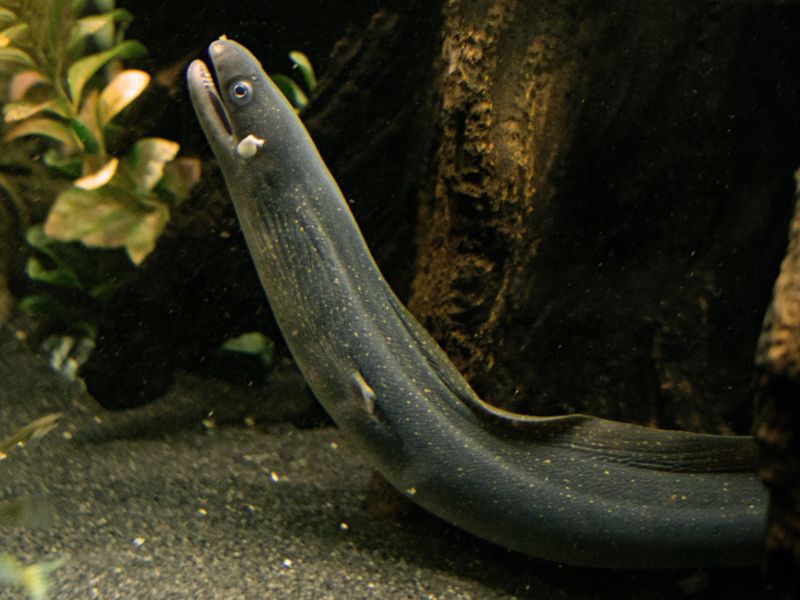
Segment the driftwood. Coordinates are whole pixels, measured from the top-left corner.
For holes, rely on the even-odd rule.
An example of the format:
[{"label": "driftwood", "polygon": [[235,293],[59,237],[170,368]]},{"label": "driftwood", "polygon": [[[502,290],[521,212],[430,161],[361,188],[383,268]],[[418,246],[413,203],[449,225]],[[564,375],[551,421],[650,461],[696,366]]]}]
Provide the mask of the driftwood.
[{"label": "driftwood", "polygon": [[798,192],[795,212],[791,225],[788,249],[774,287],[773,297],[766,315],[756,354],[756,362],[759,368],[758,381],[758,412],[756,434],[762,449],[760,476],[770,489],[769,524],[767,546],[769,572],[789,590],[800,591],[797,575],[800,564],[800,194]]}]

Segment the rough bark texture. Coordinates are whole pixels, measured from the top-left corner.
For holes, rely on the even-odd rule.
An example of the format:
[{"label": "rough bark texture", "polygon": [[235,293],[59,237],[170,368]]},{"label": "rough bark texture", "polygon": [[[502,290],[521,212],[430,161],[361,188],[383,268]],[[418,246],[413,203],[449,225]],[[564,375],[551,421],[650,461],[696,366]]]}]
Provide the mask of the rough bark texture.
[{"label": "rough bark texture", "polygon": [[[671,427],[717,431],[748,430],[752,355],[762,313],[782,250],[777,232],[783,231],[790,211],[790,174],[798,161],[797,68],[790,60],[800,49],[791,23],[798,23],[797,7],[727,3],[527,2],[520,0],[452,0],[445,9],[441,127],[433,181],[422,192],[419,262],[410,304],[486,398],[494,403],[540,414],[579,411]],[[776,81],[795,82],[776,89]]]},{"label": "rough bark texture", "polygon": [[[134,33],[166,59],[158,80],[169,85],[148,106],[169,106],[169,96],[185,97],[182,75],[188,43],[201,55],[214,30],[233,32],[275,71],[289,47],[309,50],[323,77],[305,120],[346,194],[387,278],[409,303],[483,395],[497,404],[540,414],[582,410],[605,416],[696,430],[748,430],[752,350],[782,250],[781,240],[790,209],[790,174],[800,161],[797,101],[798,8],[764,3],[674,3],[669,8],[618,1],[601,5],[589,1],[454,0],[445,4],[420,2],[375,12],[372,6],[353,5],[341,13],[317,7],[296,15],[312,25],[265,28],[263,15],[204,5],[166,44],[158,45],[171,4],[158,4]],[[170,227],[161,246],[106,314],[94,362],[85,371],[99,396],[130,405],[165,391],[174,368],[206,368],[219,341],[253,327],[275,335],[242,245],[220,178],[209,168],[210,177]],[[207,153],[187,101],[162,112],[160,133]],[[276,2],[272,11],[289,19],[289,4]]]},{"label": "rough bark texture", "polygon": [[[800,470],[800,195],[799,191],[790,231],[789,246],[774,288],[773,298],[766,315],[756,355],[756,361],[759,368],[758,417],[756,433],[762,448],[761,477],[771,490],[767,547],[767,560],[770,571],[793,598],[800,590]],[[800,171],[796,175],[800,185]]]}]

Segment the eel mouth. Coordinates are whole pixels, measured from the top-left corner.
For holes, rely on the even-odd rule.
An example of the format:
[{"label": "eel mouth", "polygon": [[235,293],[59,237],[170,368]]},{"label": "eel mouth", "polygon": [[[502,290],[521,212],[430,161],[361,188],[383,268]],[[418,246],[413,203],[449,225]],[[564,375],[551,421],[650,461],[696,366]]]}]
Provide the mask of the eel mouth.
[{"label": "eel mouth", "polygon": [[220,96],[214,79],[207,65],[202,60],[195,60],[190,65],[188,75],[189,90],[193,102],[201,119],[220,133],[224,131],[229,137],[233,137],[233,129],[229,116]]}]

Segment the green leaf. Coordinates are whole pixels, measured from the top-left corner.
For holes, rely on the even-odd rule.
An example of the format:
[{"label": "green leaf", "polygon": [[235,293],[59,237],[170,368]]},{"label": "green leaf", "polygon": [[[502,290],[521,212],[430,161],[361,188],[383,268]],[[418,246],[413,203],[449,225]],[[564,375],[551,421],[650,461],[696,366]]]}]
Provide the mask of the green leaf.
[{"label": "green leaf", "polygon": [[53,101],[48,99],[47,101],[37,103],[25,101],[9,102],[3,106],[3,111],[4,119],[6,123],[21,121],[41,112]]},{"label": "green leaf", "polygon": [[234,338],[229,339],[221,344],[220,349],[224,351],[241,353],[256,356],[261,360],[265,367],[269,367],[273,362],[275,346],[272,340],[260,332],[249,332]]},{"label": "green leaf", "polygon": [[104,166],[92,173],[83,176],[77,179],[73,183],[74,186],[85,190],[91,190],[99,188],[109,183],[116,173],[119,162],[117,158],[111,158]]},{"label": "green leaf", "polygon": [[104,145],[104,133],[102,128],[99,123],[98,109],[100,92],[96,89],[91,89],[88,93],[84,94],[84,98],[82,106],[77,117],[77,121],[84,130],[78,135],[84,143],[85,149],[93,154],[105,154]]},{"label": "green leaf", "polygon": [[48,215],[44,228],[44,235],[65,242],[90,240],[86,245],[102,247],[119,247],[124,245],[127,222],[134,215],[141,211],[138,201],[133,195],[125,191],[108,186],[95,190],[86,190],[76,187],[70,187],[58,195]]},{"label": "green leaf", "polygon": [[163,176],[165,164],[173,160],[181,147],[175,142],[160,138],[142,138],[136,142],[127,156],[123,159],[128,173],[131,177],[138,192],[146,193],[152,190]]},{"label": "green leaf", "polygon": [[126,70],[117,74],[101,93],[99,101],[99,111],[100,127],[105,126],[121,111],[142,93],[151,80],[148,73],[138,70]]},{"label": "green leaf", "polygon": [[32,280],[53,285],[75,289],[82,289],[82,285],[74,272],[70,268],[63,267],[47,270],[36,257],[32,257],[28,259],[26,266],[26,273]]},{"label": "green leaf", "polygon": [[42,136],[59,142],[64,145],[65,152],[72,153],[76,147],[76,141],[71,129],[65,123],[51,119],[43,117],[39,118],[35,118],[24,121],[9,130],[4,137],[4,141],[10,141],[25,136]]},{"label": "green leaf", "polygon": [[50,99],[43,102],[36,103],[27,101],[9,102],[3,106],[4,121],[8,123],[21,121],[43,112],[49,113],[60,116],[66,116],[66,111],[62,101],[58,99]]},{"label": "green leaf", "polygon": [[39,317],[44,317],[59,320],[63,320],[68,311],[62,305],[49,295],[39,294],[22,297],[18,303],[19,310],[27,314]]},{"label": "green leaf", "polygon": [[27,23],[18,23],[7,28],[0,32],[0,47],[4,48],[12,44],[18,44],[20,40],[24,40],[29,34],[29,27]]},{"label": "green leaf", "polygon": [[108,248],[124,247],[134,264],[140,264],[153,249],[169,218],[168,207],[158,202],[148,206],[141,203],[130,191],[110,186],[106,186],[93,190],[85,190],[72,186],[58,195],[46,221],[44,231],[47,236],[63,241],[81,241],[85,246]]},{"label": "green leaf", "polygon": [[125,249],[134,265],[140,265],[148,255],[155,249],[156,241],[163,231],[169,219],[169,210],[167,206],[159,203],[148,213],[140,218],[138,222],[132,224],[126,239]]},{"label": "green leaf", "polygon": [[93,286],[89,290],[89,295],[96,300],[102,303],[104,303],[110,300],[116,287],[115,282],[111,281],[106,281]]},{"label": "green leaf", "polygon": [[[27,69],[15,73],[12,78],[8,88],[8,99],[11,101],[18,101],[23,100],[30,90],[40,86],[47,86],[52,87],[52,81],[40,72],[34,69]],[[67,106],[63,108],[58,112],[65,115],[69,108],[67,101],[61,101],[59,106]]]},{"label": "green leaf", "polygon": [[310,92],[316,88],[317,82],[313,68],[310,61],[306,55],[299,51],[293,51],[289,53],[289,57],[301,74],[306,85],[306,89]]},{"label": "green leaf", "polygon": [[45,234],[43,225],[38,224],[28,228],[25,234],[26,241],[29,245],[45,255],[58,267],[69,269],[78,274],[79,279],[89,279],[96,270],[85,250],[71,245],[62,243],[58,240],[49,237]]},{"label": "green leaf", "polygon": [[188,198],[192,188],[199,182],[201,174],[201,162],[199,159],[187,158],[178,158],[165,165],[162,179],[158,185],[157,190],[166,192],[174,202],[178,203],[182,202]]},{"label": "green leaf", "polygon": [[73,50],[75,46],[88,37],[95,34],[105,27],[119,21],[130,22],[134,17],[129,12],[123,9],[117,9],[107,13],[86,16],[77,20],[70,30],[68,46],[68,50]]},{"label": "green leaf", "polygon": [[51,240],[45,236],[42,226],[39,225],[35,225],[28,228],[25,233],[26,242],[32,247],[44,252],[46,252],[51,242]]},{"label": "green leaf", "polygon": [[56,150],[51,148],[44,153],[42,157],[44,164],[54,171],[71,179],[75,179],[81,177],[83,166],[83,162],[80,157],[72,156],[62,157]]},{"label": "green leaf", "polygon": [[0,8],[0,26],[6,26],[17,21],[17,15],[9,9],[5,8]]},{"label": "green leaf", "polygon": [[7,452],[18,446],[26,443],[31,440],[40,438],[57,426],[58,422],[63,414],[59,413],[50,413],[31,422],[4,439],[0,441],[0,452]]},{"label": "green leaf", "polygon": [[87,56],[73,63],[69,68],[67,74],[67,82],[73,105],[77,107],[80,103],[82,92],[89,79],[110,60],[135,58],[143,56],[147,53],[146,48],[139,41],[129,40],[121,43],[108,50]]},{"label": "green leaf", "polygon": [[96,5],[99,10],[106,12],[112,10],[116,4],[115,0],[94,0],[94,4]]},{"label": "green leaf", "polygon": [[50,573],[60,567],[65,562],[61,559],[44,563],[36,563],[24,566],[11,555],[3,554],[0,558],[0,583],[11,585],[23,588],[31,600],[46,600],[49,596],[50,587],[49,580]]},{"label": "green leaf", "polygon": [[296,82],[288,76],[279,73],[270,76],[272,80],[275,84],[289,101],[296,109],[301,110],[308,105],[308,98]]},{"label": "green leaf", "polygon": [[4,48],[0,48],[0,63],[6,63],[11,66],[35,67],[35,62],[31,57],[31,56],[22,50],[14,47],[6,47]]},{"label": "green leaf", "polygon": [[85,149],[89,153],[94,154],[98,152],[100,148],[98,140],[84,122],[77,118],[73,118],[68,121],[69,125],[75,133]]}]

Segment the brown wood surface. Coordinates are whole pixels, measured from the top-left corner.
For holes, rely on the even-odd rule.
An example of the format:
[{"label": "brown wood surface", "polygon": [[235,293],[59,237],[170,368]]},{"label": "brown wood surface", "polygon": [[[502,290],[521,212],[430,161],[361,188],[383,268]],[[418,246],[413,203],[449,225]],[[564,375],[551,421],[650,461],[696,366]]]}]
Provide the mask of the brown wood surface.
[{"label": "brown wood surface", "polygon": [[767,546],[767,559],[770,574],[792,595],[800,592],[800,467],[800,194],[798,192],[795,212],[790,229],[788,249],[780,269],[757,348],[756,361],[758,368],[758,406],[756,434],[762,450],[760,476],[770,489],[769,524]]}]

